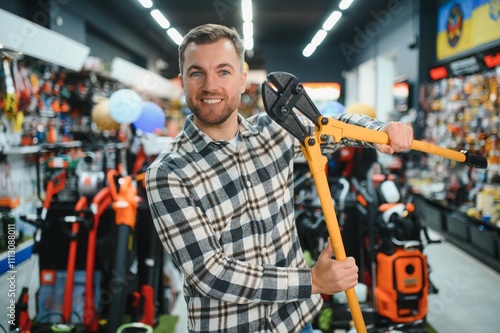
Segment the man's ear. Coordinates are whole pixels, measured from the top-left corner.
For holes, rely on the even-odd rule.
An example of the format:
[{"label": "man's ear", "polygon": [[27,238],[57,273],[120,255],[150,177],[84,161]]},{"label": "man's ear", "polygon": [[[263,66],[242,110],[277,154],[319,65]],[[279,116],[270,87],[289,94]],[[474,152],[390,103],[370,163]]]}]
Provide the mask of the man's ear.
[{"label": "man's ear", "polygon": [[184,89],[184,85],[182,77],[182,76],[179,72],[178,77],[179,79],[181,84],[181,88]]},{"label": "man's ear", "polygon": [[246,88],[247,73],[245,70],[242,75],[241,83],[240,88],[240,94],[243,94],[245,92]]}]

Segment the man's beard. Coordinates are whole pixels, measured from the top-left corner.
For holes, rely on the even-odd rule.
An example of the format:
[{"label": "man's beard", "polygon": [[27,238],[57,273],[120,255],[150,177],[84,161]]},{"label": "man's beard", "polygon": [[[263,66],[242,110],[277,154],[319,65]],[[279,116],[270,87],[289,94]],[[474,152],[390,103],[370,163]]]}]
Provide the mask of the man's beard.
[{"label": "man's beard", "polygon": [[199,108],[197,104],[193,103],[190,99],[186,99],[187,105],[194,115],[202,122],[206,124],[213,125],[219,125],[223,123],[228,120],[231,115],[237,110],[237,106],[232,108],[231,105],[226,102],[222,110],[223,111],[204,111]]}]

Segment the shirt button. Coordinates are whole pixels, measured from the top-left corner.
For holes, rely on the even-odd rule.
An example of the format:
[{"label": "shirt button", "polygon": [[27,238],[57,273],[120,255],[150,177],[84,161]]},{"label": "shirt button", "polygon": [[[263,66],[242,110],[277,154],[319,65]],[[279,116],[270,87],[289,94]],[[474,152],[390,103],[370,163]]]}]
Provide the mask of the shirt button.
[{"label": "shirt button", "polygon": [[266,254],[267,253],[267,249],[264,245],[262,248],[263,249],[261,249],[263,254]]},{"label": "shirt button", "polygon": [[247,187],[251,187],[252,185],[253,184],[249,181],[246,182]]}]

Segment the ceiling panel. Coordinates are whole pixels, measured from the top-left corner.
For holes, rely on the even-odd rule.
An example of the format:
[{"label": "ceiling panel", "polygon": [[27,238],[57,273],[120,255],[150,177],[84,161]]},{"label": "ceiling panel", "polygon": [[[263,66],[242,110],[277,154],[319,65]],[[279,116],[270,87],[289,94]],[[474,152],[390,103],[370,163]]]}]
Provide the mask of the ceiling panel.
[{"label": "ceiling panel", "polygon": [[[252,69],[265,69],[266,49],[269,45],[282,44],[293,44],[305,47],[332,11],[338,8],[339,0],[253,0],[254,32],[254,55],[247,55],[247,61]],[[160,9],[170,22],[182,35],[188,32],[191,28],[204,23],[217,23],[235,27],[240,31],[242,25],[240,0],[153,0],[155,8]],[[89,0],[126,24],[144,33],[145,37],[158,44],[165,51],[165,59],[169,64],[169,68],[173,69],[177,68],[177,47],[151,17],[148,9],[144,9],[136,0]],[[374,20],[373,11],[378,11],[387,7],[394,0],[355,0],[350,8],[346,10],[338,25],[329,33],[346,38],[353,35],[355,27],[363,27],[366,21]],[[163,73],[168,76],[173,73]]]}]

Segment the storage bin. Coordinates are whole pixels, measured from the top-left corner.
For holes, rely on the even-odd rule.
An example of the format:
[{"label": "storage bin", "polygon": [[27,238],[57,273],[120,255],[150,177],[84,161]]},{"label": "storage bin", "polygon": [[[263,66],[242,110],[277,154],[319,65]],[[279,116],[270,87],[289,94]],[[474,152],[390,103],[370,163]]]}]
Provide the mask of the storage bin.
[{"label": "storage bin", "polygon": [[495,231],[490,230],[483,226],[479,225],[475,226],[476,225],[471,225],[470,230],[470,238],[472,245],[476,248],[481,250],[485,253],[494,258],[498,257],[497,249],[497,245],[498,237],[494,232]]},{"label": "storage bin", "polygon": [[461,213],[457,212],[451,212],[448,216],[447,220],[448,222],[447,228],[447,232],[451,234],[455,237],[465,241],[470,242],[470,236],[469,225],[470,223],[467,217]]},{"label": "storage bin", "polygon": [[437,231],[442,231],[446,230],[443,214],[447,212],[442,208],[429,202],[426,199],[419,196],[416,196],[413,202],[415,206],[415,210],[417,214],[420,218],[422,223],[427,226]]},{"label": "storage bin", "polygon": [[496,257],[499,262],[500,262],[500,238],[499,238],[500,236],[499,236],[495,239],[496,249]]}]

